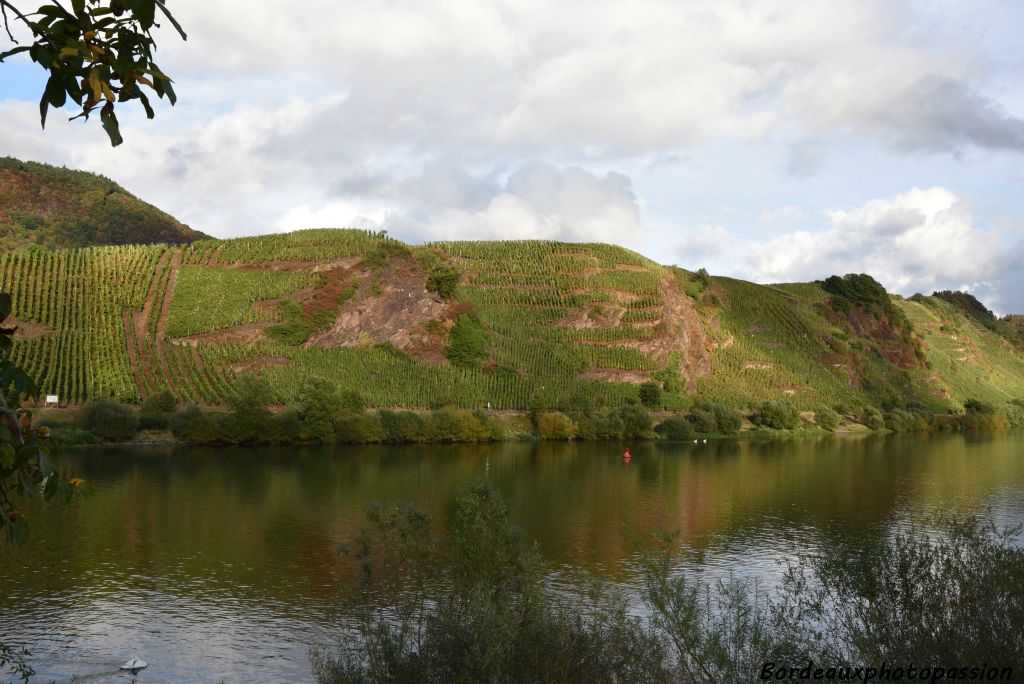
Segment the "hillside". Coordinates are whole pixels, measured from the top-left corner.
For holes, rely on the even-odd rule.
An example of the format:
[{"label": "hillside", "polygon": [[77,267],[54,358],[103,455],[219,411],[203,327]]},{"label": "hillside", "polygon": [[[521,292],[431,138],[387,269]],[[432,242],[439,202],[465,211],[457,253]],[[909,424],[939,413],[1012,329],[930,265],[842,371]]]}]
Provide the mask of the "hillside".
[{"label": "hillside", "polygon": [[112,181],[98,175],[32,162],[24,162],[8,157],[0,157],[0,235],[4,251],[21,249],[34,245],[51,248],[61,248],[103,245],[150,244],[160,243],[183,244],[208,237],[182,224],[171,216],[132,195]]},{"label": "hillside", "polygon": [[956,306],[938,297],[890,298],[871,278],[768,286],[662,266],[638,254],[612,245],[547,242],[451,242],[409,246],[381,235],[351,230],[315,230],[227,241],[203,240],[184,246],[119,246],[0,255],[0,285],[15,295],[14,315],[22,324],[15,353],[64,404],[110,394],[133,402],[168,387],[183,401],[222,406],[240,372],[267,375],[282,403],[293,402],[306,375],[329,377],[341,388],[360,392],[371,406],[428,408],[448,405],[471,408],[524,409],[539,406],[578,410],[636,401],[640,382],[661,383],[664,408],[683,409],[704,398],[747,409],[767,399],[790,398],[800,409],[922,406],[938,412],[959,410],[969,398],[999,405],[1024,397],[1024,356],[1007,341]]}]

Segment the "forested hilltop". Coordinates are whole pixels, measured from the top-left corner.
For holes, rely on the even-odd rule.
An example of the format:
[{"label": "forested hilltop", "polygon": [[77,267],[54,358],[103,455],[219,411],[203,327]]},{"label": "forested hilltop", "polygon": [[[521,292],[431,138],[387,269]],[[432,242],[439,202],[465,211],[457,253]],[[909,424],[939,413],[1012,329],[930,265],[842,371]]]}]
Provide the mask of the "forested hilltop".
[{"label": "forested hilltop", "polygon": [[280,404],[294,403],[307,376],[327,377],[341,390],[359,392],[370,407],[548,409],[583,412],[641,401],[652,408],[684,410],[704,400],[753,412],[765,402],[781,401],[807,413],[872,423],[871,407],[890,412],[958,413],[972,400],[1014,414],[1024,396],[1024,356],[998,325],[987,325],[948,296],[891,297],[869,276],[833,277],[822,282],[766,286],[662,265],[614,245],[539,241],[438,243],[410,246],[381,234],[355,230],[308,230],[293,233],[182,245],[116,246],[14,252],[0,255],[0,289],[14,294],[14,316],[20,325],[13,356],[40,380],[41,390],[71,405],[104,395],[135,403],[168,388],[181,402],[213,407],[224,406],[241,374],[267,377]]},{"label": "forested hilltop", "polygon": [[0,156],[0,243],[3,251],[22,249],[32,245],[53,248],[61,248],[116,244],[150,244],[155,243],[184,244],[207,236],[186,226],[168,214],[139,199],[109,179],[91,173]]}]

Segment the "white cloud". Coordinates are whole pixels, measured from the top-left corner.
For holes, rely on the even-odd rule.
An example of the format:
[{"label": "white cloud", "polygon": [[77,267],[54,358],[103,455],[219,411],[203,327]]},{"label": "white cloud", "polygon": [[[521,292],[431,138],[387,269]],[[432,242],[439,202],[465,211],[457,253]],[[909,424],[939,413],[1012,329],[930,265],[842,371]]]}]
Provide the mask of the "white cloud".
[{"label": "white cloud", "polygon": [[721,255],[728,250],[730,242],[728,231],[723,226],[707,226],[698,230],[690,232],[677,242],[675,246],[675,252],[680,263],[691,264],[703,258]]},{"label": "white cloud", "polygon": [[441,208],[431,213],[418,225],[407,216],[405,221],[396,218],[397,225],[423,234],[430,239],[554,239],[572,241],[592,241],[634,244],[643,239],[645,228],[641,221],[641,213],[629,178],[616,172],[598,176],[576,166],[561,170],[550,165],[526,165],[516,170],[479,209]]},{"label": "white cloud", "polygon": [[960,289],[975,292],[997,308],[1014,307],[1002,294],[1019,287],[1021,276],[1018,271],[1019,244],[1009,243],[993,232],[975,226],[967,202],[945,188],[935,187],[927,189],[914,189],[890,198],[872,200],[855,210],[827,212],[830,228],[815,232],[800,230],[752,246],[746,272],[757,281],[794,281],[820,279],[833,274],[864,272],[871,274],[891,290],[905,294],[943,289]]}]

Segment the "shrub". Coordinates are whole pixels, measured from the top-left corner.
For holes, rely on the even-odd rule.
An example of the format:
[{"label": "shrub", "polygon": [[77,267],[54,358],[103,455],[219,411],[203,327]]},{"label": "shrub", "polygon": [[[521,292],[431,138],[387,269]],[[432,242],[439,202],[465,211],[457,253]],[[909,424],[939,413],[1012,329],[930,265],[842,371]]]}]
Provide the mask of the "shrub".
[{"label": "shrub", "polygon": [[294,302],[287,300],[278,303],[278,310],[281,320],[279,324],[268,326],[264,331],[271,339],[284,344],[296,346],[306,342],[312,331],[306,315],[301,306]]},{"label": "shrub", "polygon": [[477,367],[488,357],[488,348],[486,331],[474,313],[461,315],[451,330],[449,345],[444,350],[445,357],[454,365],[465,367]]},{"label": "shrub", "polygon": [[584,440],[614,440],[623,438],[624,424],[621,418],[615,412],[605,412],[586,414],[577,418],[577,438]]},{"label": "shrub", "polygon": [[335,419],[335,430],[336,440],[345,443],[376,443],[383,442],[386,436],[377,413],[342,413]]},{"label": "shrub", "polygon": [[365,400],[359,392],[352,390],[344,390],[339,393],[339,412],[343,414],[358,414],[363,412],[366,408]]},{"label": "shrub", "polygon": [[866,406],[861,411],[859,418],[859,422],[869,429],[878,430],[885,428],[885,423],[883,415],[878,409],[870,406]]},{"label": "shrub", "polygon": [[572,420],[567,416],[561,413],[555,412],[547,412],[539,414],[536,421],[536,427],[538,435],[541,439],[556,440],[568,440],[573,438],[576,433],[576,427]]},{"label": "shrub", "polygon": [[84,408],[82,418],[84,428],[95,435],[107,441],[125,441],[134,437],[138,429],[139,421],[136,412],[130,407],[109,398],[97,398],[87,403]]},{"label": "shrub", "polygon": [[341,410],[341,399],[333,382],[320,377],[307,377],[300,387],[297,403],[297,415],[301,422],[305,438],[327,444],[333,443],[336,437],[334,419]]},{"label": "shrub", "polygon": [[718,432],[725,434],[734,434],[740,430],[743,420],[743,416],[740,411],[730,406],[715,403],[709,405],[714,413]]},{"label": "shrub", "polygon": [[446,300],[452,298],[454,295],[460,279],[460,272],[455,268],[444,262],[440,262],[429,268],[426,286],[428,291],[436,292],[441,298]]},{"label": "shrub", "polygon": [[838,413],[828,407],[823,406],[815,411],[815,421],[819,428],[829,431],[833,431],[840,425],[840,417]]},{"label": "shrub", "polygon": [[211,443],[221,440],[221,433],[212,415],[195,405],[189,405],[173,417],[170,424],[173,434],[180,440],[190,443]]},{"label": "shrub", "polygon": [[711,434],[718,432],[717,418],[716,414],[712,407],[706,404],[700,404],[693,408],[688,418],[696,432],[702,434]]},{"label": "shrub", "polygon": [[785,430],[795,429],[800,423],[800,414],[794,405],[789,400],[775,400],[762,403],[752,421],[758,425],[772,429]]},{"label": "shrub", "polygon": [[639,398],[641,403],[648,408],[656,408],[660,406],[661,402],[661,387],[657,382],[649,381],[640,385],[639,390]]},{"label": "shrub", "polygon": [[240,374],[236,380],[234,391],[227,398],[228,406],[237,413],[244,414],[262,414],[267,412],[269,406],[274,400],[274,395],[269,381],[261,375],[245,374]]},{"label": "shrub", "polygon": [[684,418],[679,416],[672,416],[659,423],[655,428],[655,432],[664,439],[675,441],[688,441],[693,439],[695,433],[692,423]]},{"label": "shrub", "polygon": [[431,440],[439,442],[467,442],[486,441],[491,438],[491,433],[487,426],[475,415],[462,409],[439,409],[430,413],[428,434]]},{"label": "shrub", "polygon": [[169,414],[173,413],[176,409],[177,403],[175,396],[168,388],[149,396],[143,403],[139,412],[146,414],[154,414],[158,413]]},{"label": "shrub", "polygon": [[929,428],[929,424],[926,418],[921,414],[898,409],[886,413],[884,417],[885,423],[885,427],[893,431],[898,432],[927,431]]},{"label": "shrub", "polygon": [[980,415],[992,415],[996,413],[995,408],[992,404],[975,399],[968,399],[964,404],[964,409],[966,413]]},{"label": "shrub", "polygon": [[626,405],[619,408],[617,413],[623,425],[623,437],[627,439],[632,439],[645,438],[650,436],[652,425],[652,420],[650,414],[642,407],[635,405]]},{"label": "shrub", "polygon": [[385,437],[385,441],[393,443],[413,443],[425,441],[427,436],[424,422],[419,414],[412,412],[396,412],[382,409],[378,414]]}]

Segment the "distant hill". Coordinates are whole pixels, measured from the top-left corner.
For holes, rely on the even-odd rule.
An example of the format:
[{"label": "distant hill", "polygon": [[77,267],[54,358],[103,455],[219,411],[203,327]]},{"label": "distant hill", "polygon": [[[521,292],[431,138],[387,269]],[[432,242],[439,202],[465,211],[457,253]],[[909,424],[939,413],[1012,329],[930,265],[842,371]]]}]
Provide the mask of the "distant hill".
[{"label": "distant hill", "polygon": [[528,409],[542,407],[582,412],[638,401],[641,383],[658,382],[665,409],[684,409],[706,399],[750,410],[767,400],[788,399],[804,412],[828,408],[853,417],[865,406],[956,412],[972,399],[1002,407],[1024,400],[1024,353],[958,305],[938,296],[893,297],[868,275],[837,277],[822,282],[764,285],[661,265],[617,245],[542,241],[471,241],[408,245],[380,234],[351,230],[310,230],[222,241],[205,240],[178,247],[130,246],[0,254],[0,288],[14,293],[14,315],[22,325],[14,353],[40,380],[44,390],[71,404],[110,394],[134,402],[166,387],[183,401],[218,407],[232,392],[239,373],[258,373],[269,379],[281,403],[294,402],[306,377],[327,377],[343,390],[359,391],[371,407]]},{"label": "distant hill", "polygon": [[185,244],[207,236],[184,225],[168,214],[134,196],[112,181],[99,175],[33,162],[26,162],[8,157],[0,157],[0,243],[3,251],[12,251],[34,245],[51,248],[83,247],[97,245],[146,244]]}]

